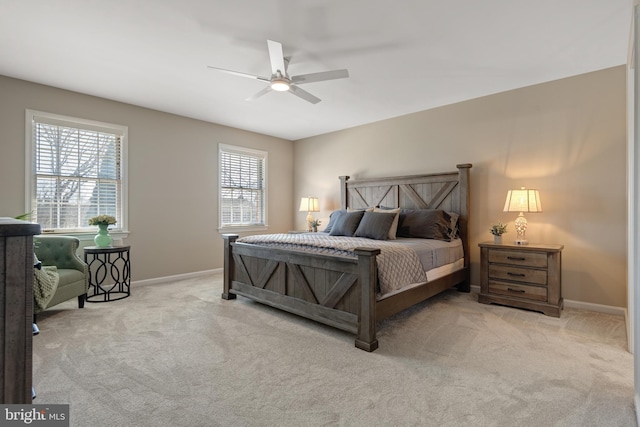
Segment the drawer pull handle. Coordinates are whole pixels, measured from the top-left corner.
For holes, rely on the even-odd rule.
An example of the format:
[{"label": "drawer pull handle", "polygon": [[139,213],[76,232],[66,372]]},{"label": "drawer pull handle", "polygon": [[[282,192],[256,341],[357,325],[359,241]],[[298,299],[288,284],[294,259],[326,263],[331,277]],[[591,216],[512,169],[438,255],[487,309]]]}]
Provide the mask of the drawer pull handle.
[{"label": "drawer pull handle", "polygon": [[525,290],[519,289],[508,288],[506,289],[510,292],[519,293],[525,293]]},{"label": "drawer pull handle", "polygon": [[507,256],[507,259],[517,261],[524,261],[527,259],[524,257],[519,257]]},{"label": "drawer pull handle", "polygon": [[525,277],[526,275],[522,273],[516,273],[508,272],[506,273],[510,276],[521,277]]}]

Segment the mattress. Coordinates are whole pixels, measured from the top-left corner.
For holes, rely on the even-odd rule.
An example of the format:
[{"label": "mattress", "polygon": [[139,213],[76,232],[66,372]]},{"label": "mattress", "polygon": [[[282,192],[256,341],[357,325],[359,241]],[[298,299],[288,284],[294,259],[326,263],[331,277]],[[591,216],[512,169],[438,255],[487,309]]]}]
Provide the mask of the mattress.
[{"label": "mattress", "polygon": [[429,271],[442,266],[453,263],[458,260],[464,258],[464,253],[461,239],[455,239],[450,242],[431,239],[407,238],[398,238],[395,242],[414,250],[422,265],[424,271]]},{"label": "mattress", "polygon": [[[454,262],[437,267],[425,272],[427,277],[427,282],[433,281],[452,273],[463,268],[464,268],[464,257]],[[419,282],[406,285],[385,293],[379,292],[375,298],[379,301],[423,284]]]}]

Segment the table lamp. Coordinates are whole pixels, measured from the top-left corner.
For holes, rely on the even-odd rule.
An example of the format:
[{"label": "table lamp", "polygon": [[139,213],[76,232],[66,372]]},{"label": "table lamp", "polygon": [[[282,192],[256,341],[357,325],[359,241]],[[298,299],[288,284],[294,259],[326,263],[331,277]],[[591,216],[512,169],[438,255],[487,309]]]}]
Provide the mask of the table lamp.
[{"label": "table lamp", "polygon": [[503,211],[506,212],[519,212],[519,214],[515,221],[515,226],[517,233],[517,237],[514,243],[520,245],[525,245],[529,242],[525,239],[525,234],[527,226],[527,221],[524,216],[524,212],[532,213],[537,212],[542,212],[541,202],[540,200],[539,191],[534,189],[525,189],[525,186],[518,190],[509,190],[506,199]]},{"label": "table lamp", "polygon": [[312,223],[314,219],[311,212],[319,212],[319,205],[318,198],[314,197],[302,197],[301,199],[299,211],[303,212],[307,210],[308,214],[306,219],[307,223],[307,230],[305,231],[312,232]]}]

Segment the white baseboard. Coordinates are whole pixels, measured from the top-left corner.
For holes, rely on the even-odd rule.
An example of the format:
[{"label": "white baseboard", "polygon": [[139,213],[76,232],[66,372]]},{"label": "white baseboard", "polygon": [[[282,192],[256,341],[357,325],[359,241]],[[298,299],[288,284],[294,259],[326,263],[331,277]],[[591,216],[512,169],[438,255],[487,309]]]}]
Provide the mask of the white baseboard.
[{"label": "white baseboard", "polygon": [[626,318],[627,309],[622,307],[618,307],[599,304],[590,303],[564,299],[564,306],[569,308],[573,308],[591,311],[598,312],[620,316]]},{"label": "white baseboard", "polygon": [[[627,309],[622,307],[618,307],[584,302],[564,299],[564,307],[592,311],[621,316],[626,318],[627,314]],[[471,289],[476,292],[480,292],[480,286],[476,285],[471,285]]]},{"label": "white baseboard", "polygon": [[157,284],[187,279],[201,277],[217,273],[223,273],[223,268],[217,268],[219,269],[205,270],[206,271],[193,272],[175,275],[141,280],[134,281],[133,280],[131,284],[136,286]]}]

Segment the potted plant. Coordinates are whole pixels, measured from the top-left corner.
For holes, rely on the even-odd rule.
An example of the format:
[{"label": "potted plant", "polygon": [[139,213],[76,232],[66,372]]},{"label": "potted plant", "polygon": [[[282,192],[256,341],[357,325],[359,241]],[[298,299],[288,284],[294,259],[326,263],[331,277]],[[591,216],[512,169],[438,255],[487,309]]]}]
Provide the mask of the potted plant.
[{"label": "potted plant", "polygon": [[317,219],[315,219],[311,221],[310,224],[312,228],[313,232],[317,232],[317,227],[321,225],[321,221]]},{"label": "potted plant", "polygon": [[504,224],[500,222],[496,222],[498,223],[492,224],[490,231],[491,233],[494,237],[494,243],[499,244],[503,243],[502,242],[502,234],[506,233],[507,231],[507,224]]}]

